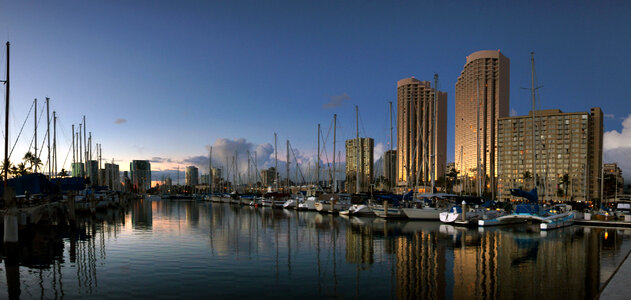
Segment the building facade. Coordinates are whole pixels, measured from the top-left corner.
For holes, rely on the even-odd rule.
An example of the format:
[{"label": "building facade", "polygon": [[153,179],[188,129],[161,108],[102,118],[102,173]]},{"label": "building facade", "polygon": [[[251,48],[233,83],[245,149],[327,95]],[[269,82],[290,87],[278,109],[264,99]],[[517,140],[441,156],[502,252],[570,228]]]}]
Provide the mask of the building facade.
[{"label": "building facade", "polygon": [[397,150],[389,150],[384,153],[383,159],[384,157],[384,168],[383,170],[388,190],[392,190],[396,186],[397,180]]},{"label": "building facade", "polygon": [[457,81],[455,88],[455,158],[456,168],[462,176],[473,178],[481,177],[484,181],[480,184],[487,190],[496,186],[495,182],[497,171],[497,134],[498,118],[509,117],[509,96],[510,60],[499,51],[483,50],[470,54],[466,59],[466,63]]},{"label": "building facade", "polygon": [[130,182],[132,191],[136,191],[140,193],[144,193],[151,188],[151,166],[149,160],[133,160],[130,164],[130,171],[131,175]]},{"label": "building facade", "polygon": [[84,164],[82,163],[72,163],[71,166],[72,177],[79,177],[84,178],[85,176],[84,168]]},{"label": "building facade", "polygon": [[617,163],[605,163],[603,166],[603,174],[604,178],[603,183],[605,185],[603,191],[603,200],[609,202],[609,200],[617,201],[620,196],[624,193],[624,179],[622,175],[622,171],[617,165]]},{"label": "building facade", "polygon": [[270,187],[274,186],[278,177],[278,173],[274,167],[271,167],[271,168],[263,170],[260,172],[261,178],[261,184],[266,187]]},{"label": "building facade", "polygon": [[199,184],[199,179],[198,168],[194,166],[187,166],[185,169],[185,185],[188,186],[194,186]]},{"label": "building facade", "polygon": [[99,184],[98,167],[98,161],[94,160],[88,160],[86,164],[86,178],[88,178],[89,179],[91,184],[95,186]]},{"label": "building facade", "polygon": [[[501,200],[511,199],[510,188],[520,188],[529,190],[537,186],[540,200],[561,200],[588,201],[600,197],[600,185],[598,180],[601,169],[599,167],[602,160],[602,111],[598,108],[593,108],[588,112],[564,113],[557,109],[535,111],[535,148],[533,142],[532,112],[527,116],[519,116],[500,118],[498,125],[498,191]],[[535,151],[536,175],[533,171],[533,148]]]},{"label": "building facade", "polygon": [[108,186],[111,190],[117,191],[121,191],[121,185],[119,165],[115,164],[105,163],[104,174],[104,185]]},{"label": "building facade", "polygon": [[447,110],[447,93],[435,90],[431,86],[429,81],[420,81],[412,77],[397,81],[397,186],[404,189],[419,183],[428,183],[431,178],[431,160],[435,156],[435,174],[436,178],[444,176],[446,164]]},{"label": "building facade", "polygon": [[[361,138],[357,139],[350,139],[345,141],[346,157],[346,191],[349,193],[353,193],[370,192],[370,186],[372,182],[373,175],[374,155],[374,140],[371,138]],[[359,190],[357,190],[357,172],[359,169]]]}]

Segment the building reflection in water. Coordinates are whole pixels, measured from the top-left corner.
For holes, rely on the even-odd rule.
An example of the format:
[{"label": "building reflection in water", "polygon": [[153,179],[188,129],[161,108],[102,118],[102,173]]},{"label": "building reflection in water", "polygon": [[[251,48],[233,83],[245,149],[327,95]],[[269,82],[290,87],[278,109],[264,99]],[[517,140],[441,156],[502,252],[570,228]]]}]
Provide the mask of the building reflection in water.
[{"label": "building reflection in water", "polygon": [[[293,295],[351,298],[382,295],[391,298],[407,299],[558,298],[591,298],[599,292],[600,285],[620,262],[621,253],[629,250],[630,230],[572,227],[543,233],[526,226],[485,229],[462,229],[433,222],[389,221],[373,218],[350,218],[314,213],[186,201],[135,201],[128,212],[110,211],[97,214],[96,218],[80,219],[75,226],[46,227],[22,234],[19,245],[19,257],[14,265],[2,252],[4,277],[0,281],[0,298],[55,298],[103,295],[109,286],[101,284],[97,271],[107,267],[107,246],[115,243],[121,232],[143,233],[177,229],[179,235],[188,236],[208,249],[208,261],[233,265],[243,272],[238,275],[250,280],[251,273],[267,287]],[[236,287],[242,297],[255,297],[260,294]],[[132,222],[125,228],[125,217]]]}]

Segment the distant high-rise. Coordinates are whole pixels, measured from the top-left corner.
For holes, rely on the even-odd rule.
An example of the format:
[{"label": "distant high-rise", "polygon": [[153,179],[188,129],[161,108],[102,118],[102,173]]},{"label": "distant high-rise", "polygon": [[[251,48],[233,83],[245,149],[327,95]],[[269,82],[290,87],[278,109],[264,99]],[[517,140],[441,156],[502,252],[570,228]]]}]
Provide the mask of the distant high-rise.
[{"label": "distant high-rise", "polygon": [[194,166],[187,166],[185,170],[185,185],[188,186],[194,186],[199,184],[198,177],[199,177],[198,172],[198,168]]},{"label": "distant high-rise", "polygon": [[278,174],[275,168],[271,166],[271,168],[263,170],[260,173],[261,178],[261,182],[263,186],[270,187],[274,185],[276,180],[277,177],[278,179]]},{"label": "distant high-rise", "polygon": [[151,166],[149,161],[145,160],[133,160],[130,164],[131,182],[132,190],[142,193],[146,191],[151,188]]},{"label": "distant high-rise", "polygon": [[103,175],[104,185],[108,186],[111,190],[118,191],[122,190],[121,189],[120,182],[120,176],[119,165],[115,164],[105,163],[104,176]]},{"label": "distant high-rise", "polygon": [[[455,158],[456,168],[460,173],[460,175],[477,176],[479,160],[480,166],[480,174],[485,174],[489,179],[489,187],[495,187],[495,180],[497,165],[497,126],[499,117],[509,117],[509,97],[510,61],[500,51],[483,50],[470,54],[466,59],[466,63],[459,77],[455,87]],[[481,185],[486,188],[486,182]]]},{"label": "distant high-rise", "polygon": [[[358,139],[354,138],[345,141],[346,153],[346,191],[349,193],[369,192],[373,174],[374,150],[374,140],[371,138],[359,138],[359,145],[358,143]],[[357,171],[359,169],[359,190],[357,190]],[[357,155],[359,154],[359,168],[358,166],[358,160]]]},{"label": "distant high-rise", "polygon": [[95,186],[99,184],[98,171],[98,161],[94,160],[88,160],[86,164],[86,177],[89,178],[91,184]]},{"label": "distant high-rise", "polygon": [[396,187],[397,173],[397,150],[388,150],[383,154],[384,164],[384,177],[386,180],[386,185],[388,189]]},{"label": "distant high-rise", "polygon": [[[434,110],[434,94],[436,90],[430,86],[430,81],[420,81],[412,77],[399,80],[397,86],[397,185],[404,188],[420,183],[428,184],[430,179],[432,153],[436,152],[436,178],[444,175],[446,164],[447,110],[447,92],[437,91],[436,109]],[[433,137],[434,125],[433,118],[434,112],[436,120],[435,139]]]}]

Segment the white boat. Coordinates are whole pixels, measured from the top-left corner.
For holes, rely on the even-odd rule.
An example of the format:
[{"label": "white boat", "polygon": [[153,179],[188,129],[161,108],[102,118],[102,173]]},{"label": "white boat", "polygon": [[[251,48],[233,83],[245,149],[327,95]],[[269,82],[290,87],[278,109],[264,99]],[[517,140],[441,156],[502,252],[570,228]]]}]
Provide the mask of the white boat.
[{"label": "white boat", "polygon": [[283,208],[288,209],[294,209],[296,206],[296,199],[289,199],[283,203]]},{"label": "white boat", "polygon": [[402,208],[402,212],[410,219],[421,220],[436,220],[436,221],[440,220],[440,213],[445,210],[433,207],[425,206],[421,208]]},{"label": "white boat", "polygon": [[542,216],[543,216],[540,226],[540,230],[549,230],[573,225],[575,217],[574,212],[571,211],[571,205],[559,204],[549,210],[545,211]]},{"label": "white boat", "polygon": [[316,197],[312,196],[308,197],[307,198],[303,203],[299,203],[299,210],[303,210],[314,211],[316,210],[315,203],[316,205]]},{"label": "white boat", "polygon": [[373,213],[378,217],[382,218],[393,219],[407,218],[405,214],[403,212],[399,207],[394,207],[388,206],[386,210],[383,205],[374,205],[372,208]]},{"label": "white boat", "polygon": [[456,223],[462,225],[474,224],[477,225],[479,220],[485,220],[494,219],[504,215],[503,211],[499,210],[482,208],[468,209],[463,220],[462,215],[462,210],[460,206],[453,206],[449,211],[445,212],[441,212],[439,217],[441,222],[446,223]]},{"label": "white boat", "polygon": [[365,204],[353,204],[347,209],[349,210],[341,211],[340,210],[340,214],[346,215],[361,216],[375,216],[375,214],[370,206]]}]

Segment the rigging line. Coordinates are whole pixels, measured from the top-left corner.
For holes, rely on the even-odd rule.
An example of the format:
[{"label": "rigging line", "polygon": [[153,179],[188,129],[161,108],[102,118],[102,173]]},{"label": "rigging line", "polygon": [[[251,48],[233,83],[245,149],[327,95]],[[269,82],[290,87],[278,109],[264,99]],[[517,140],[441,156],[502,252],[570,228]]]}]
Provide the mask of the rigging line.
[{"label": "rigging line", "polygon": [[361,112],[358,112],[360,123],[362,126],[363,133],[364,135],[362,136],[367,137],[367,133],[365,129],[362,117]]},{"label": "rigging line", "polygon": [[9,160],[13,152],[20,137],[26,123],[29,117],[34,105],[34,102],[33,102],[25,120],[21,128],[13,146],[12,147],[8,156]]},{"label": "rigging line", "polygon": [[302,172],[293,148],[291,145],[291,143],[289,143],[289,147],[291,151],[294,156],[294,159],[296,163],[296,167],[298,170],[302,178],[302,181],[305,182],[306,182],[304,176]]}]

